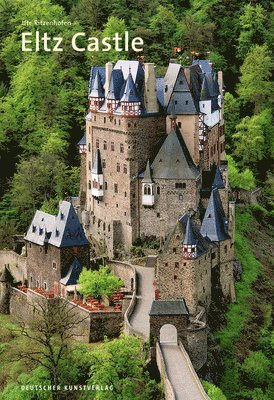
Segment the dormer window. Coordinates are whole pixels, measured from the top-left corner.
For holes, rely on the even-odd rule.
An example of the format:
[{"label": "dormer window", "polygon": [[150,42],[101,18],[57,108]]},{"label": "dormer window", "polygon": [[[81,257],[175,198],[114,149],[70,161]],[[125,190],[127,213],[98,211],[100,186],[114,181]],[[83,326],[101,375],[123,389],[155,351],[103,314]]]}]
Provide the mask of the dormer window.
[{"label": "dormer window", "polygon": [[62,220],[64,219],[64,215],[63,212],[61,212],[60,217],[61,221]]},{"label": "dormer window", "polygon": [[42,235],[43,233],[43,228],[39,228],[39,235]]},{"label": "dormer window", "polygon": [[32,227],[32,231],[33,233],[36,232],[36,226],[34,224]]}]

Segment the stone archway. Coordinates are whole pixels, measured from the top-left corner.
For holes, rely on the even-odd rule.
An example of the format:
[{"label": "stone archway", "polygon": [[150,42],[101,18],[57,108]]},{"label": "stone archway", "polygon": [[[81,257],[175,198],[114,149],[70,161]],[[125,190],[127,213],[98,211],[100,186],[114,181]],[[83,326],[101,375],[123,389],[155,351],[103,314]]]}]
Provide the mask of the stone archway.
[{"label": "stone archway", "polygon": [[178,344],[178,338],[177,329],[174,325],[170,324],[164,324],[160,329],[160,342],[161,344],[165,343],[169,343]]}]

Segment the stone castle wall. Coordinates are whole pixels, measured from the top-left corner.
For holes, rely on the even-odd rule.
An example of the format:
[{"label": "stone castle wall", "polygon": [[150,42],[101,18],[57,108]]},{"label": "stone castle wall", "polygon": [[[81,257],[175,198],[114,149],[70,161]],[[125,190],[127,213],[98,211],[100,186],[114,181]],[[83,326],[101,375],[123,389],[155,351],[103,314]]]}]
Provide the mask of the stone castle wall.
[{"label": "stone castle wall", "polygon": [[201,304],[206,307],[210,306],[211,298],[211,251],[198,257],[197,259],[189,260],[182,259],[183,257],[180,234],[176,235],[176,230],[175,233],[170,240],[168,245],[158,259],[157,274],[157,279],[160,299],[177,299],[184,298],[187,306],[191,315],[195,315],[198,309],[198,305]]},{"label": "stone castle wall", "polygon": [[17,282],[21,282],[24,283],[24,282],[27,278],[27,271],[26,264],[27,260],[26,257],[20,255],[13,251],[9,250],[1,250],[0,253],[0,275],[1,275],[5,266],[7,266],[13,276]]},{"label": "stone castle wall", "polygon": [[88,246],[61,248],[61,249],[51,245],[46,246],[42,246],[32,243],[27,242],[27,259],[28,281],[30,288],[40,287],[47,290],[54,290],[54,282],[59,282],[61,277],[65,276],[74,258],[77,257],[84,266],[89,265],[89,251]]},{"label": "stone castle wall", "polygon": [[[104,236],[109,249],[113,247],[113,235],[111,235],[112,223],[113,220],[121,222],[121,237],[120,244],[128,250],[137,234],[136,230],[137,222],[137,174],[145,167],[147,159],[151,158],[157,144],[165,133],[165,118],[158,115],[154,117],[140,118],[123,118],[97,113],[91,115],[91,120],[87,122],[87,179],[88,183],[87,194],[87,210],[90,214],[91,221],[94,215],[97,223],[105,224],[105,235],[101,235],[101,231],[97,229],[92,230],[92,226],[90,226],[90,233],[94,235],[95,239],[99,240]],[[104,186],[104,195],[102,201],[97,201],[91,194],[91,170],[96,148],[100,149],[103,164]]]},{"label": "stone castle wall", "polygon": [[[72,309],[72,316],[75,312],[75,318],[78,322],[73,329],[74,337],[77,340],[89,343],[103,340],[105,336],[112,338],[119,336],[122,328],[123,323],[122,312],[92,312],[74,304],[65,299],[60,300],[64,302]],[[10,313],[15,319],[21,322],[28,323],[35,317],[34,309],[34,305],[39,307],[39,302],[43,301],[48,302],[52,302],[56,299],[48,299],[35,292],[30,289],[25,293],[13,287],[10,290]]]},{"label": "stone castle wall", "polygon": [[[151,207],[142,206],[142,193],[141,182],[139,182],[139,197],[140,231],[139,236],[154,236],[159,237],[160,235],[164,237],[173,229],[176,222],[184,213],[190,209],[194,209],[198,208],[199,198],[200,180],[179,180],[175,182],[175,180],[155,180],[154,191],[155,205]],[[186,187],[185,188],[177,189],[174,184],[179,183]],[[160,190],[160,194],[157,194],[157,190]]]}]

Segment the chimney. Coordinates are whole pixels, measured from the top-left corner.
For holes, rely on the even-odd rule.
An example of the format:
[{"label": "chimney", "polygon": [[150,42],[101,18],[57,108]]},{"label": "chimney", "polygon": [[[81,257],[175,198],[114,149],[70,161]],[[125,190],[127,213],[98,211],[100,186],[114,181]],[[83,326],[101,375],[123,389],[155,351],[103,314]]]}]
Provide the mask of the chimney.
[{"label": "chimney", "polygon": [[184,73],[188,84],[190,87],[190,67],[184,67]]},{"label": "chimney", "polygon": [[154,64],[152,63],[146,63],[144,64],[145,70],[145,83],[144,94],[145,106],[148,113],[155,113],[159,112],[159,108],[157,98],[157,93],[156,78]]},{"label": "chimney", "polygon": [[218,72],[218,80],[219,92],[221,96],[223,93],[223,73],[220,69]]},{"label": "chimney", "polygon": [[104,85],[105,91],[105,97],[106,97],[108,92],[111,78],[112,70],[113,70],[113,66],[112,62],[107,62],[105,66],[105,87]]}]

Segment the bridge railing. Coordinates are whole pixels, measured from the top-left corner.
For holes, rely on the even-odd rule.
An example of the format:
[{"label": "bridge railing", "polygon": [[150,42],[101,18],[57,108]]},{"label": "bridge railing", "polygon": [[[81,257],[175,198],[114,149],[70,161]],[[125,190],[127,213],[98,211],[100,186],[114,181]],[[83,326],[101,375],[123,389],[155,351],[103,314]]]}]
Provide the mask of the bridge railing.
[{"label": "bridge railing", "polygon": [[190,371],[196,384],[197,385],[202,397],[206,400],[210,400],[210,399],[206,393],[200,381],[190,359],[188,354],[185,349],[181,341],[179,339],[179,347],[184,356],[185,359],[188,365]]},{"label": "bridge railing", "polygon": [[166,371],[166,367],[163,355],[159,344],[157,341],[156,346],[156,362],[164,385],[165,399],[166,400],[176,400],[176,399],[173,387],[169,379]]}]

